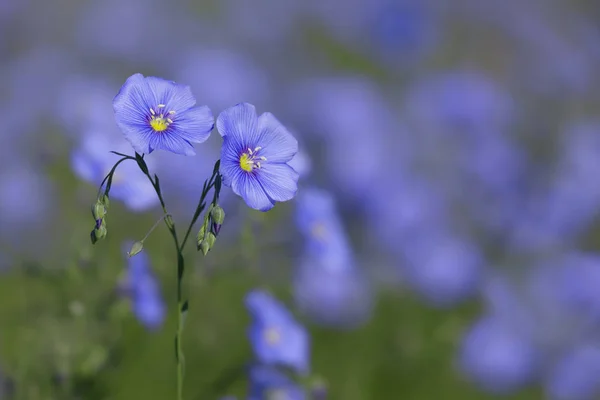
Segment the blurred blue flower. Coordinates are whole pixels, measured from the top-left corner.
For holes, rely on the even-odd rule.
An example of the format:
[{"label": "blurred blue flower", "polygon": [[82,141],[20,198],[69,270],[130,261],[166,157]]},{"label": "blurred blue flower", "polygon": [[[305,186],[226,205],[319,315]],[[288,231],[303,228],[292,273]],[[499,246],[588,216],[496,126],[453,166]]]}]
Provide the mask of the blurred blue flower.
[{"label": "blurred blue flower", "polygon": [[485,317],[473,325],[464,338],[460,353],[460,366],[462,371],[472,380],[484,390],[494,393],[507,393],[520,388],[528,383],[536,376],[538,359],[536,348],[526,336],[521,335],[510,327],[505,325],[502,320],[491,317]]},{"label": "blurred blue flower", "polygon": [[481,71],[464,69],[425,76],[410,87],[405,97],[405,103],[411,126],[415,126],[421,132],[431,135],[444,135],[475,136],[492,132],[502,131],[515,120],[516,107],[510,94],[495,80]]},{"label": "blurred blue flower", "polygon": [[299,230],[304,237],[304,253],[294,275],[294,296],[300,310],[318,324],[341,327],[354,327],[368,320],[372,310],[372,295],[367,277],[363,275],[356,264],[353,252],[346,236],[346,232],[338,215],[334,200],[331,194],[323,190],[307,187],[299,195],[296,201],[295,219]]},{"label": "blurred blue flower", "polygon": [[469,241],[456,235],[441,232],[410,241],[404,251],[405,261],[404,270],[409,285],[430,302],[434,305],[443,307],[453,305],[477,293],[485,265],[485,260],[477,246]]},{"label": "blurred blue flower", "polygon": [[248,331],[248,335],[256,356],[262,364],[289,366],[301,373],[306,373],[309,369],[310,346],[308,334],[304,327],[297,322],[289,311],[280,302],[264,291],[254,290],[246,295],[246,305],[252,317],[252,323]]},{"label": "blurred blue flower", "polygon": [[[352,76],[340,76],[329,78],[314,78],[299,82],[291,92],[293,97],[290,101],[290,112],[296,116],[299,130],[314,137],[309,138],[322,150],[324,171],[329,175],[329,185],[333,190],[342,194],[341,199],[357,207],[363,207],[371,202],[373,189],[380,185],[389,185],[389,175],[393,176],[403,170],[411,158],[411,150],[408,132],[397,120],[388,102],[374,83],[366,77]],[[388,169],[381,169],[383,164],[390,165]],[[351,161],[348,155],[354,155]]]},{"label": "blurred blue flower", "polygon": [[156,149],[161,149],[184,155],[195,155],[192,143],[201,143],[207,140],[214,126],[214,120],[210,109],[206,106],[195,106],[196,102],[191,90],[188,86],[179,85],[174,82],[154,77],[145,77],[138,73],[128,78],[113,101],[114,112],[117,123],[136,152],[149,154]]},{"label": "blurred blue flower", "polygon": [[546,377],[544,385],[547,397],[552,400],[590,400],[596,398],[600,393],[600,347],[596,344],[583,344],[576,347],[561,357],[555,365],[550,370]]},{"label": "blurred blue flower", "polygon": [[327,191],[311,187],[306,187],[298,196],[295,203],[296,208],[295,213],[295,220],[300,233],[304,236],[306,249],[309,253],[327,261],[331,260],[335,265],[339,259],[344,261],[351,258],[351,251],[342,222],[339,217],[333,196]]},{"label": "blurred blue flower", "polygon": [[287,164],[298,151],[298,144],[296,140],[276,118],[270,113],[264,113],[258,118],[253,104],[241,103],[222,112],[217,119],[217,127],[223,139],[221,154],[221,171],[226,185],[231,187],[234,193],[242,197],[250,208],[262,211],[269,211],[276,203],[292,199],[296,194],[299,175],[294,169]]},{"label": "blurred blue flower", "polygon": [[[119,158],[120,157],[109,152],[117,151],[126,153],[130,147],[113,126],[96,126],[84,135],[77,147],[71,154],[71,166],[78,177],[94,185],[99,185]],[[158,199],[154,190],[148,179],[140,170],[136,163],[128,160],[119,165],[114,175],[110,195],[113,198],[123,201],[131,211],[142,212],[158,204]],[[154,164],[152,160],[147,159],[148,168],[152,168]]]},{"label": "blurred blue flower", "polygon": [[441,192],[440,187],[435,185],[427,179],[422,179],[412,176],[408,178],[397,175],[393,184],[380,188],[377,196],[373,198],[367,210],[367,219],[371,230],[374,234],[378,242],[395,255],[402,255],[404,250],[409,246],[415,238],[426,237],[441,229],[445,229],[450,222],[449,213],[449,206],[446,196]]},{"label": "blurred blue flower", "polygon": [[[166,317],[166,308],[161,294],[160,285],[153,273],[151,268],[149,256],[143,251],[131,257],[128,257],[128,268],[126,276],[126,285],[127,291],[131,299],[133,311],[138,320],[149,329],[154,330],[161,327]],[[127,252],[131,247],[131,241],[124,246]]]},{"label": "blurred blue flower", "polygon": [[300,387],[284,374],[273,368],[261,365],[253,365],[249,370],[250,382],[248,400],[305,400],[306,396],[304,392]]},{"label": "blurred blue flower", "polygon": [[308,154],[304,150],[299,149],[299,150],[293,158],[288,163],[299,175],[301,177],[307,177],[311,173],[312,169],[312,162]]}]

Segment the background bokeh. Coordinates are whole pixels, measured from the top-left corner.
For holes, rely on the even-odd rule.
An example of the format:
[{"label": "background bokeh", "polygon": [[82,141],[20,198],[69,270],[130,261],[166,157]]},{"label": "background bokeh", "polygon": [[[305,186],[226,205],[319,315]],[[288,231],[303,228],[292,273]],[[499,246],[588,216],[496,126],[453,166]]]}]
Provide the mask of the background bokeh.
[{"label": "background bokeh", "polygon": [[[246,331],[251,321],[244,299],[251,289],[265,289],[282,301],[310,333],[310,375],[326,384],[329,400],[482,399],[492,398],[582,400],[600,397],[600,267],[598,211],[600,207],[600,9],[593,1],[523,0],[252,0],[84,0],[0,0],[0,399],[171,399],[175,393],[175,254],[169,234],[162,225],[145,242],[143,278],[126,258],[127,245],[142,238],[161,214],[151,187],[132,162],[119,168],[111,194],[107,238],[92,247],[89,233],[94,224],[90,211],[101,180],[118,158],[108,151],[133,152],[115,124],[111,101],[128,76],[138,72],[190,85],[199,104],[209,106],[215,115],[240,102],[254,103],[259,113],[270,111],[299,139],[300,151],[292,163],[301,175],[297,198],[264,213],[251,210],[226,187],[220,200],[227,216],[215,248],[204,258],[190,245],[186,289],[191,302],[184,339],[186,362],[185,399],[247,398],[248,366],[255,357]],[[221,136],[215,131],[192,158],[157,151],[145,157],[150,168],[160,176],[167,204],[179,229],[184,228],[219,155]]]}]

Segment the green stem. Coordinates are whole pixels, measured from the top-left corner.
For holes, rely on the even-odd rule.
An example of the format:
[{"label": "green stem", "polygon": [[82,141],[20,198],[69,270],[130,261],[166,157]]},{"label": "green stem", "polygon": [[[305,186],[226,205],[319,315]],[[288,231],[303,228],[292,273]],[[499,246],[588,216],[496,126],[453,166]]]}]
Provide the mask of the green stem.
[{"label": "green stem", "polygon": [[205,200],[211,188],[213,188],[215,183],[215,178],[218,173],[213,173],[213,174],[208,182],[204,184],[203,190],[201,196],[194,214],[183,239],[181,245],[180,249],[182,252],[192,230],[194,225],[205,208],[206,207]]},{"label": "green stem", "polygon": [[177,365],[177,400],[183,400],[183,382],[185,370],[185,361],[182,346],[182,337],[184,326],[184,320],[188,307],[188,302],[183,300],[183,279],[185,270],[183,250],[195,223],[205,207],[205,200],[211,188],[215,187],[215,182],[218,181],[218,190],[220,190],[220,177],[218,169],[219,161],[216,164],[212,175],[209,181],[205,182],[200,200],[190,224],[183,239],[180,244],[172,217],[168,212],[165,205],[157,174],[153,179],[142,156],[136,153],[136,158],[128,157],[118,161],[120,162],[128,158],[135,159],[142,172],[147,176],[157,195],[164,213],[164,221],[173,238],[177,253],[177,329],[175,341],[175,345]]},{"label": "green stem", "polygon": [[[183,400],[184,361],[184,357],[182,348],[183,316],[184,306],[182,288],[183,279],[185,268],[183,255],[173,220],[167,210],[160,186],[158,177],[152,178],[147,168],[143,168],[140,164],[140,169],[148,178],[156,192],[163,211],[165,215],[164,218],[165,223],[170,232],[174,242],[177,253],[177,319],[177,329],[175,341],[177,366],[177,400]],[[138,163],[142,162],[141,157],[137,159]]]}]

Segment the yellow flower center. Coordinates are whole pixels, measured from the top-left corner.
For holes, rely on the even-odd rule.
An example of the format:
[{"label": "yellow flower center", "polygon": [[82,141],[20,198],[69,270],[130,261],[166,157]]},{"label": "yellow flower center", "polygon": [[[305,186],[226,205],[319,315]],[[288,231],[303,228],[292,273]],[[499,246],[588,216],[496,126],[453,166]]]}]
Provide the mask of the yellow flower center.
[{"label": "yellow flower center", "polygon": [[252,172],[254,169],[261,168],[261,161],[267,161],[266,157],[262,156],[258,156],[258,153],[261,149],[260,145],[253,150],[248,148],[246,152],[242,153],[239,160],[240,166],[241,169],[247,172]]},{"label": "yellow flower center", "polygon": [[171,111],[165,112],[164,108],[167,107],[163,104],[158,104],[156,112],[153,108],[150,108],[150,112],[151,114],[149,123],[153,130],[157,132],[162,132],[166,130],[173,121],[170,117],[176,113],[172,109]]},{"label": "yellow flower center", "polygon": [[279,331],[275,328],[269,328],[265,330],[264,334],[264,338],[266,342],[270,345],[275,345],[279,343],[281,339],[281,335]]},{"label": "yellow flower center", "polygon": [[325,226],[322,222],[317,222],[312,225],[311,229],[311,233],[315,238],[324,242],[327,238],[327,230]]}]

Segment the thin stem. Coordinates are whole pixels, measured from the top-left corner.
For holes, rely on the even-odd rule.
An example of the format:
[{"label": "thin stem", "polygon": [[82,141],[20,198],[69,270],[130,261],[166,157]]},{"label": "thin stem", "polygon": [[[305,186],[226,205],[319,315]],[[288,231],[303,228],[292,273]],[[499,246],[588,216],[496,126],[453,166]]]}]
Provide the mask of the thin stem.
[{"label": "thin stem", "polygon": [[169,214],[165,214],[154,223],[154,224],[146,234],[144,237],[140,242],[144,242],[158,225],[161,221],[168,217],[171,218],[171,215]]},{"label": "thin stem", "polygon": [[[158,178],[153,179],[148,170],[140,165],[140,169],[148,178],[158,196],[162,209],[165,215],[163,218],[167,227],[169,230],[173,239],[177,253],[177,283],[176,287],[177,291],[177,329],[175,343],[177,366],[177,400],[183,400],[183,392],[184,364],[184,356],[182,348],[183,318],[184,306],[182,290],[182,285],[185,268],[184,260],[178,238],[174,223],[166,208],[165,202],[163,198],[159,183]],[[141,162],[138,158],[138,164]]]},{"label": "thin stem", "polygon": [[[110,182],[112,181],[112,177],[116,170],[116,169],[120,163],[126,160],[131,159],[136,160],[133,157],[124,155],[124,157],[117,161],[115,164],[103,180],[100,185],[97,196],[98,198],[100,197],[100,193],[105,182],[109,181]],[[109,190],[111,185],[107,185],[107,189],[105,192],[106,195]]]},{"label": "thin stem", "polygon": [[189,225],[181,244],[180,251],[182,251],[187,241],[192,230],[194,225],[198,219],[200,215],[204,210],[206,205],[205,200],[211,188],[214,187],[214,179],[217,174],[213,174],[213,175],[208,182],[208,184],[205,183],[202,193],[195,212]]}]

